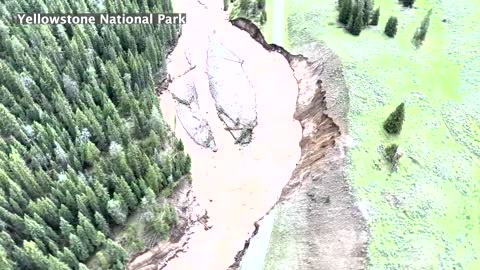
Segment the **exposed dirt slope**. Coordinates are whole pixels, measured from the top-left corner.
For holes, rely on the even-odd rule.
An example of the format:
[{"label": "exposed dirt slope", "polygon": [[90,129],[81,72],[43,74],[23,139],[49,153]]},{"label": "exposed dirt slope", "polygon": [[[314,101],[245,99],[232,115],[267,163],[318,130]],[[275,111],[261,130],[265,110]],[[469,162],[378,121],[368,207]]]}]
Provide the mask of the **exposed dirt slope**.
[{"label": "exposed dirt slope", "polygon": [[[344,143],[347,139],[345,117],[348,106],[347,91],[341,71],[341,65],[337,57],[325,46],[318,44],[311,44],[305,47],[306,56],[292,55],[279,46],[266,43],[261,33],[255,25],[244,19],[235,19],[232,24],[246,31],[267,50],[279,52],[288,60],[297,80],[299,88],[295,117],[302,125],[303,135],[300,143],[302,154],[289,182],[283,190],[280,202],[277,206],[277,214],[265,262],[264,269],[362,269],[366,266],[365,257],[367,233],[363,218],[355,203],[343,174],[346,160]],[[231,267],[236,269],[243,250],[237,257],[237,263]]]}]

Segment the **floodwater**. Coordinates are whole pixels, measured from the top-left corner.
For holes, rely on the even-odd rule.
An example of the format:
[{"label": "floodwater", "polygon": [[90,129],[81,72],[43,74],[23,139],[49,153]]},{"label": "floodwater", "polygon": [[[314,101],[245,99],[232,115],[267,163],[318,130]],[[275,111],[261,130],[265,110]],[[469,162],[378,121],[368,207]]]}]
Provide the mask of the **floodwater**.
[{"label": "floodwater", "polygon": [[[187,23],[183,28],[179,42],[169,59],[168,70],[174,80],[170,85],[168,92],[161,95],[161,108],[165,119],[175,130],[176,135],[183,140],[186,150],[192,158],[192,179],[193,191],[199,203],[208,210],[209,224],[212,228],[206,231],[200,225],[191,237],[186,251],[169,262],[165,269],[170,270],[226,270],[234,261],[234,256],[243,248],[244,243],[254,229],[253,223],[266,214],[269,209],[276,203],[282,189],[288,181],[300,157],[299,143],[302,133],[301,126],[293,117],[295,110],[298,90],[296,81],[286,60],[279,54],[267,52],[246,33],[232,26],[228,21],[227,16],[222,10],[224,2],[212,0],[184,0],[176,2],[176,12],[187,13]],[[218,117],[216,111],[214,101],[209,91],[206,70],[206,63],[208,40],[215,32],[216,38],[243,60],[243,67],[256,92],[257,116],[258,125],[254,130],[253,142],[244,147],[234,144],[234,140]],[[185,76],[176,77],[189,69],[190,65],[184,55],[189,55],[190,63],[196,67],[186,75],[194,79],[197,91],[199,104],[203,115],[210,125],[218,148],[217,152],[199,146],[189,137],[176,117],[175,108],[176,104],[169,93],[175,93],[175,89],[185,83]]]}]

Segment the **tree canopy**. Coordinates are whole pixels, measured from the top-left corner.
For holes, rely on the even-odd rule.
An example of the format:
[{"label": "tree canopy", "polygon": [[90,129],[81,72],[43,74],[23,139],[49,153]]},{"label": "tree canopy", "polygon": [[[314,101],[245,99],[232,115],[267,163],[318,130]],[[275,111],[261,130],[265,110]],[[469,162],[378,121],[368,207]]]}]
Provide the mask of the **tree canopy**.
[{"label": "tree canopy", "polygon": [[126,260],[125,251],[109,238],[112,227],[123,222],[138,206],[148,189],[158,194],[170,184],[166,179],[176,181],[190,170],[190,159],[163,121],[154,88],[155,74],[164,69],[166,53],[176,42],[178,25],[18,25],[9,19],[15,14],[36,12],[49,13],[122,13],[173,12],[170,0],[154,1],[138,1],[134,0],[114,1],[69,0],[47,1],[6,0],[0,3],[0,115],[0,269],[79,269],[97,250],[106,249],[108,267],[121,267]]}]

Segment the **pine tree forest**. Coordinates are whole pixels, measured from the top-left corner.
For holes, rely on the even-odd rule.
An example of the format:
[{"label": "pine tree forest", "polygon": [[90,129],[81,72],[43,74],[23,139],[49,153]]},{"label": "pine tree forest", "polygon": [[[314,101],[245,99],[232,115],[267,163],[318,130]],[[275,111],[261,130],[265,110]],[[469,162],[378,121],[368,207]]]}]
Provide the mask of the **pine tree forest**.
[{"label": "pine tree forest", "polygon": [[112,228],[124,225],[129,215],[138,208],[146,194],[158,194],[190,172],[190,158],[183,151],[183,144],[174,137],[162,119],[154,88],[156,74],[165,69],[165,53],[175,44],[178,26],[160,25],[17,25],[10,18],[18,13],[156,13],[173,11],[169,0],[2,0],[0,6],[0,270],[14,269],[39,270],[87,269],[85,265],[91,256],[99,250],[105,250],[103,260],[108,269],[124,269],[126,253],[119,244],[112,241]]}]

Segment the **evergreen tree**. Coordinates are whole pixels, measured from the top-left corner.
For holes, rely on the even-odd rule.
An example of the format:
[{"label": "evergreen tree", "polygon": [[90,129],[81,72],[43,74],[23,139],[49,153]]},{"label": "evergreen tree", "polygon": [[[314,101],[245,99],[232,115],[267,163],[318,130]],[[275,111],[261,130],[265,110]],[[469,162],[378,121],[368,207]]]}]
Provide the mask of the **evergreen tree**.
[{"label": "evergreen tree", "polygon": [[177,151],[184,151],[184,145],[181,139],[180,138],[177,142],[177,143],[176,147]]},{"label": "evergreen tree", "polygon": [[73,227],[69,222],[62,218],[60,218],[60,229],[61,233],[64,238],[64,239],[68,240],[71,233],[72,233],[75,231]]},{"label": "evergreen tree", "polygon": [[78,260],[83,261],[87,259],[88,257],[88,253],[87,249],[83,244],[80,238],[76,235],[72,233],[72,234],[69,235],[69,240],[70,246],[72,251],[78,259]]},{"label": "evergreen tree", "polygon": [[184,169],[183,174],[185,174],[190,173],[191,169],[191,159],[189,155],[186,155],[185,162],[183,168]]},{"label": "evergreen tree", "polygon": [[350,15],[349,21],[347,26],[347,30],[353,35],[356,36],[360,35],[361,32],[364,25],[363,18],[363,12],[362,14],[363,6],[363,2],[361,1],[357,1],[357,2],[353,7],[353,9]]},{"label": "evergreen tree", "polygon": [[95,223],[98,230],[100,230],[104,234],[108,236],[109,234],[110,236],[110,230],[109,225],[105,218],[104,219],[103,215],[98,212],[96,212],[94,216],[95,218]]},{"label": "evergreen tree", "polygon": [[24,241],[23,244],[24,259],[26,260],[26,265],[30,265],[34,268],[32,269],[44,270],[48,270],[49,268],[49,263],[48,259],[44,254],[39,248],[35,242],[29,241]]},{"label": "evergreen tree", "polygon": [[161,174],[160,170],[156,164],[150,164],[147,170],[146,176],[145,179],[147,187],[148,187],[157,192],[161,189],[160,188],[159,178]]},{"label": "evergreen tree", "polygon": [[[144,180],[159,193],[165,188],[167,176],[173,183],[172,172],[177,177],[182,174],[185,160],[184,154],[167,154],[166,149],[176,149],[176,140],[165,125],[157,103],[153,77],[165,68],[165,55],[176,42],[178,28],[172,25],[155,27],[140,26],[44,25],[15,27],[8,18],[18,13],[147,13],[151,11],[172,13],[171,1],[107,1],[103,3],[89,0],[69,1],[62,0],[44,1],[4,0],[0,19],[0,144],[0,269],[78,269],[86,266],[77,262],[87,260],[97,248],[106,245],[111,226],[124,223],[148,188]],[[117,252],[103,269],[122,268],[127,255],[115,248]],[[169,164],[160,167],[159,157],[163,157]]]},{"label": "evergreen tree", "polygon": [[400,0],[404,7],[409,7],[409,8],[413,7],[413,5],[415,1],[416,0]]},{"label": "evergreen tree", "polygon": [[78,225],[76,227],[76,234],[81,242],[83,247],[86,249],[87,254],[89,254],[93,253],[94,249],[94,247],[92,243],[89,240],[88,234],[86,233],[84,228],[82,226]]},{"label": "evergreen tree", "polygon": [[90,218],[92,217],[92,214],[90,210],[87,206],[87,202],[86,204],[87,199],[85,195],[79,196],[81,195],[77,195],[76,198],[76,203],[78,211],[84,215]]},{"label": "evergreen tree", "polygon": [[374,6],[373,0],[364,0],[363,16],[362,20],[365,25],[367,25],[370,20],[372,16],[373,8],[373,4]]},{"label": "evergreen tree", "polygon": [[89,269],[85,264],[81,263],[80,262],[78,269],[81,270],[89,270]]},{"label": "evergreen tree", "polygon": [[257,0],[257,8],[260,10],[266,9],[265,8],[266,1],[264,0]]},{"label": "evergreen tree", "polygon": [[69,223],[73,223],[74,221],[74,217],[70,210],[63,204],[61,204],[59,211],[59,213],[60,217],[69,222]]},{"label": "evergreen tree", "polygon": [[370,20],[370,25],[374,25],[374,26],[378,25],[380,14],[380,8],[377,8],[372,15],[371,22]]},{"label": "evergreen tree", "polygon": [[94,246],[97,248],[103,246],[106,241],[107,238],[106,237],[102,232],[98,231],[97,232],[95,238],[93,242]]},{"label": "evergreen tree", "polygon": [[339,22],[346,25],[348,23],[352,9],[352,0],[339,0],[339,8],[340,10],[339,15],[339,19],[338,17]]},{"label": "evergreen tree", "polygon": [[102,250],[103,251],[99,251],[96,255],[97,259],[100,269],[108,269],[108,268],[110,264],[109,259],[105,256],[105,252]]},{"label": "evergreen tree", "polygon": [[[87,243],[93,246],[96,241],[97,230],[96,230],[94,226],[90,221],[90,220],[80,213],[79,214],[79,218],[78,216],[79,224],[77,227],[77,235],[80,236],[85,246],[87,246]],[[84,238],[79,232],[80,227],[82,229],[81,230],[84,235]]]},{"label": "evergreen tree", "polygon": [[108,239],[106,243],[106,248],[105,246],[106,253],[111,263],[114,264],[118,262],[122,264],[126,261],[127,257],[127,253],[126,252],[120,245],[109,239]]},{"label": "evergreen tree", "polygon": [[49,253],[55,255],[53,256],[57,256],[59,252],[59,248],[55,241],[54,241],[50,239],[49,238],[47,245],[47,247],[49,251]]},{"label": "evergreen tree", "polygon": [[62,251],[59,253],[57,257],[63,262],[68,265],[71,269],[77,269],[78,267],[78,260],[74,253],[68,248],[66,247],[64,247]]},{"label": "evergreen tree", "polygon": [[49,255],[48,258],[48,269],[51,270],[70,270],[69,266],[57,258],[51,255]]},{"label": "evergreen tree", "polygon": [[396,17],[390,17],[386,24],[384,32],[387,36],[392,38],[396,35],[397,31],[397,27],[398,21]]},{"label": "evergreen tree", "polygon": [[240,9],[245,12],[248,11],[249,7],[249,0],[239,0],[240,2]]},{"label": "evergreen tree", "polygon": [[122,206],[122,202],[119,200],[113,199],[108,201],[107,210],[110,216],[116,224],[122,225],[125,224],[127,215],[125,210]]},{"label": "evergreen tree", "polygon": [[404,103],[402,102],[401,104],[396,107],[395,111],[392,112],[385,121],[383,125],[383,126],[385,130],[388,134],[399,134],[402,128],[405,116],[405,112]]},{"label": "evergreen tree", "polygon": [[421,45],[425,39],[428,30],[431,14],[432,14],[432,10],[429,10],[429,11],[422,21],[421,26],[416,30],[413,38],[412,41],[417,48],[421,46]]},{"label": "evergreen tree", "polygon": [[265,9],[263,9],[261,13],[260,22],[261,25],[265,24],[265,23],[267,20],[267,13]]},{"label": "evergreen tree", "polygon": [[97,180],[94,184],[94,191],[98,199],[99,203],[101,207],[102,213],[104,215],[106,215],[107,211],[107,206],[109,199],[110,201],[110,195],[109,197],[108,190],[99,182]]},{"label": "evergreen tree", "polygon": [[5,270],[14,270],[15,264],[9,257],[5,249],[1,246],[0,247],[0,269]]},{"label": "evergreen tree", "polygon": [[133,209],[137,206],[138,202],[135,196],[135,195],[130,188],[128,184],[123,177],[119,177],[121,178],[116,178],[116,191],[121,197],[125,202],[128,208],[128,209],[132,210]]},{"label": "evergreen tree", "polygon": [[397,152],[398,146],[398,144],[392,144],[385,148],[385,155],[386,159],[390,162],[394,162],[394,157]]}]

